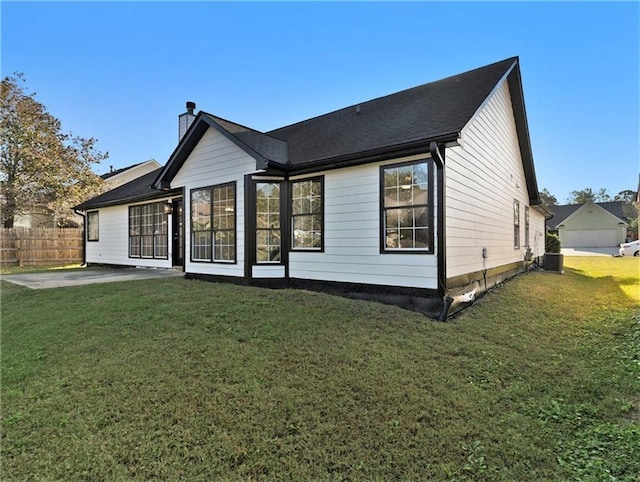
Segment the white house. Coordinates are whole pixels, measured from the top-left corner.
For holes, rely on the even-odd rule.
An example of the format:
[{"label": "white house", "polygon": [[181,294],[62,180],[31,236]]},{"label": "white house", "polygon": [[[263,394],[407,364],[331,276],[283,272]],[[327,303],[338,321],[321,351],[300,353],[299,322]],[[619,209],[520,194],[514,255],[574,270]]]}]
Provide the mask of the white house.
[{"label": "white house", "polygon": [[87,213],[86,261],[90,263],[162,267],[181,266],[186,277],[267,286],[292,286],[380,299],[427,312],[437,311],[445,295],[485,288],[524,269],[527,253],[537,259],[544,253],[545,211],[541,209],[529,137],[518,57],[345,108],[269,132],[260,132],[202,111],[194,114],[195,104],[187,103],[187,112],[179,117],[180,142],[164,167],[75,207]]}]

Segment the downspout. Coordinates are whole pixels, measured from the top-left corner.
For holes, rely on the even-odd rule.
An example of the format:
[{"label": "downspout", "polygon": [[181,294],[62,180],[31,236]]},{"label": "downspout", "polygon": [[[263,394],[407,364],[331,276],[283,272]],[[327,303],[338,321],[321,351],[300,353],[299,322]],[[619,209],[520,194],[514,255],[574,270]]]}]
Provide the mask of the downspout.
[{"label": "downspout", "polygon": [[83,211],[79,211],[75,209],[74,210],[75,213],[83,218],[83,257],[81,266],[85,267],[87,266],[86,257],[86,250],[87,230],[86,215]]},{"label": "downspout", "polygon": [[437,205],[437,255],[438,273],[437,277],[438,289],[438,294],[443,297],[443,307],[441,312],[438,317],[438,321],[445,321],[453,300],[446,296],[446,233],[445,210],[445,178],[444,174],[445,160],[445,146],[434,141],[430,142],[430,153],[436,167],[436,183]]}]

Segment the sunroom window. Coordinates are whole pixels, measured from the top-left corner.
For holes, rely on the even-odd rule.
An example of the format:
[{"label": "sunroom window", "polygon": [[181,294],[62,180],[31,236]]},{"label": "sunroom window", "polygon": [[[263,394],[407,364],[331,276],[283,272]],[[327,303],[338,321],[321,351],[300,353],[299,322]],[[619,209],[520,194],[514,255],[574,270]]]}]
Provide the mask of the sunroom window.
[{"label": "sunroom window", "polygon": [[277,182],[258,182],[256,185],[256,261],[259,263],[279,263],[281,260],[281,232],[280,209],[280,184]]}]

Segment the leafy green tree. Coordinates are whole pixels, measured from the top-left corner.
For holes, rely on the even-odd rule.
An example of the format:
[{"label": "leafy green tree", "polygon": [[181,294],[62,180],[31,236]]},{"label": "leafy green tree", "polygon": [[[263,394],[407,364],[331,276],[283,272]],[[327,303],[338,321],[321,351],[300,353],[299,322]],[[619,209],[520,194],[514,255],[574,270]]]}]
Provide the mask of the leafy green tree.
[{"label": "leafy green tree", "polygon": [[611,201],[611,197],[608,193],[606,188],[601,188],[598,192],[594,192],[591,188],[587,188],[582,190],[571,191],[569,199],[569,204],[583,204],[590,201],[593,202],[607,202]]},{"label": "leafy green tree", "polygon": [[638,212],[634,204],[636,197],[636,192],[631,190],[623,190],[618,193],[613,199],[614,201],[618,201],[622,202],[623,214],[626,220],[629,224],[629,227],[637,231],[638,225]]},{"label": "leafy green tree", "polygon": [[103,181],[91,170],[92,166],[107,158],[108,154],[95,150],[96,138],[87,139],[62,132],[60,121],[47,112],[46,107],[35,99],[35,93],[28,94],[24,88],[25,80],[21,73],[3,78],[0,87],[0,186],[2,190],[0,205],[2,212],[1,220],[4,227],[13,227],[15,216],[27,212],[35,206],[44,208],[51,214],[58,225],[63,225],[72,214],[71,207],[103,191]]},{"label": "leafy green tree", "polygon": [[590,188],[585,188],[587,189],[571,191],[570,193],[569,202],[571,204],[583,204],[590,201],[595,203],[596,197],[596,193]]},{"label": "leafy green tree", "polygon": [[558,205],[558,203],[557,198],[553,195],[545,188],[546,189],[542,189],[539,193],[541,202],[542,205],[546,207],[550,207]]},{"label": "leafy green tree", "polygon": [[596,202],[610,202],[611,198],[606,188],[601,188],[598,192],[596,196]]}]

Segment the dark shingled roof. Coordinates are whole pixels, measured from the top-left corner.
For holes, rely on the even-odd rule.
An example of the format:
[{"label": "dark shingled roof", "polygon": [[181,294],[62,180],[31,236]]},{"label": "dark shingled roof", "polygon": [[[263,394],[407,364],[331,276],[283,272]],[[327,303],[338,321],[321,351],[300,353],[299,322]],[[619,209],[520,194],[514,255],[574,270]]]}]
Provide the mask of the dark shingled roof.
[{"label": "dark shingled roof", "polygon": [[455,138],[499,82],[516,62],[518,58],[511,58],[494,64],[355,105],[317,117],[271,131],[266,134],[288,141],[289,162],[292,166],[377,150],[391,146],[401,146],[419,141]]},{"label": "dark shingled roof", "polygon": [[[351,106],[317,117],[264,133],[201,111],[191,125],[165,165],[150,182],[155,189],[170,189],[171,182],[204,134],[209,128],[213,128],[233,142],[256,160],[256,170],[272,169],[278,172],[304,173],[391,158],[396,155],[407,155],[426,152],[432,140],[443,144],[456,142],[461,131],[479,109],[501,80],[507,77],[510,91],[529,195],[532,204],[539,204],[539,198],[534,169],[523,97],[518,58],[514,57],[481,68]],[[80,205],[85,208],[129,202],[139,199],[130,196],[134,190],[131,186],[118,200],[114,193],[101,199],[110,199],[110,204],[95,204],[101,196]],[[141,195],[148,196],[139,179],[134,181]]]},{"label": "dark shingled roof", "polygon": [[[554,206],[547,208],[553,213],[553,217],[547,221],[547,229],[557,229],[558,225],[562,224],[565,220],[573,214],[585,204],[562,205]],[[623,208],[622,203],[618,201],[613,202],[593,203],[598,206],[599,206],[620,219],[624,220]]]},{"label": "dark shingled roof", "polygon": [[283,164],[287,162],[287,142],[258,131],[210,114],[202,112],[202,114],[214,122],[239,141],[244,144],[252,150],[261,155],[261,157],[268,161],[273,161]]},{"label": "dark shingled roof", "polygon": [[169,193],[165,191],[159,191],[151,187],[153,182],[159,174],[162,168],[157,169],[95,197],[73,208],[77,210],[85,210],[146,200],[162,197],[166,197]]}]

